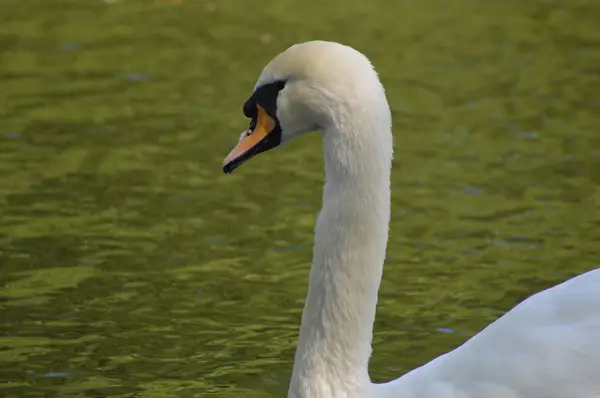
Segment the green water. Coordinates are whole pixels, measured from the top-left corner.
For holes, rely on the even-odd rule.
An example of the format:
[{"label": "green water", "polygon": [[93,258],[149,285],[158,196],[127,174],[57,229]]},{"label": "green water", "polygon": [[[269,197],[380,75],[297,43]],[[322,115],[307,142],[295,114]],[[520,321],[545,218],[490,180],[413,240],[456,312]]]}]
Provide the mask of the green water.
[{"label": "green water", "polygon": [[393,221],[376,325],[371,374],[378,381],[397,376],[454,347],[532,293],[598,265],[600,257],[600,5],[598,1],[510,0],[372,0],[367,2],[266,0],[259,2],[212,0],[178,2],[3,0],[0,23],[0,397],[278,397],[285,396],[305,293],[315,217],[319,207],[323,176],[319,136],[314,134],[252,160],[229,177],[221,173],[220,164],[247,123],[240,110],[265,62],[292,43],[318,38],[346,42],[367,54],[378,68],[393,110],[397,153],[393,173]]}]

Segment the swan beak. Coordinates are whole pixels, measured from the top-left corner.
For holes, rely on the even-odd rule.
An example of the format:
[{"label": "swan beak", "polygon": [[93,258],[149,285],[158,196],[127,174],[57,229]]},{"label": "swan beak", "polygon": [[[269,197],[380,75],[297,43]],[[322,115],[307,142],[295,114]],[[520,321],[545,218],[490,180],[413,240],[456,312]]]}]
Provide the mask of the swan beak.
[{"label": "swan beak", "polygon": [[257,105],[257,119],[254,127],[252,130],[252,123],[250,128],[241,135],[239,142],[227,156],[224,160],[222,165],[224,173],[229,174],[246,161],[259,153],[266,151],[279,145],[281,141],[281,130],[277,121],[273,118],[259,105]]}]

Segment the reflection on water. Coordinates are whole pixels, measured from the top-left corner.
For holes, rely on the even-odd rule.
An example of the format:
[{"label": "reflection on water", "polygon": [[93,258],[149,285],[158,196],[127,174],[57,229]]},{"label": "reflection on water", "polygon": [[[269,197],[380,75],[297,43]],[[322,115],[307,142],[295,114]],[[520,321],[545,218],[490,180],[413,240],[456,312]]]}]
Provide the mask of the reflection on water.
[{"label": "reflection on water", "polygon": [[596,266],[600,253],[600,140],[596,134],[600,121],[600,33],[597,28],[600,9],[596,1],[508,1],[442,0],[358,3],[273,1],[243,4],[235,1],[140,2],[49,2],[8,0],[0,20],[0,175],[0,395],[10,397],[177,397],[282,396],[286,391],[306,287],[313,228],[323,176],[318,134],[262,156],[231,176],[222,175],[220,163],[246,122],[239,110],[265,62],[292,43],[317,38],[341,41],[363,50],[378,67],[394,112],[397,155],[393,175],[393,221],[376,325],[372,373],[375,381],[394,377],[457,345],[529,294]]}]

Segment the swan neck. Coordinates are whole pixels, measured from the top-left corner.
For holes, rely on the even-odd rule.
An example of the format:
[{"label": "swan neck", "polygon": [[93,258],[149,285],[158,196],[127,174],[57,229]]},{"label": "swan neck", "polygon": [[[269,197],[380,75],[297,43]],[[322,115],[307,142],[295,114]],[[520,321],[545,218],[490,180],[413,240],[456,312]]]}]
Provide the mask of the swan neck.
[{"label": "swan neck", "polygon": [[360,118],[368,122],[348,122],[325,130],[323,142],[325,158],[326,180],[323,195],[323,205],[316,224],[314,250],[308,292],[300,330],[300,335],[289,393],[289,398],[328,397],[354,397],[370,385],[368,363],[371,353],[372,331],[387,242],[390,211],[390,174],[392,151],[392,142],[389,116],[383,117]]}]

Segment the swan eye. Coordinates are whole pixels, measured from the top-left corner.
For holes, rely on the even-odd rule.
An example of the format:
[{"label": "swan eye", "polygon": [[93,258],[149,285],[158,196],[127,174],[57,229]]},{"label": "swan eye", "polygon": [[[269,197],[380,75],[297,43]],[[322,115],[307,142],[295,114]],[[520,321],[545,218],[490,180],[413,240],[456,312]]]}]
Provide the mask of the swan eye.
[{"label": "swan eye", "polygon": [[276,87],[278,91],[281,91],[284,87],[285,89],[286,81],[282,80],[281,80],[276,82]]}]

